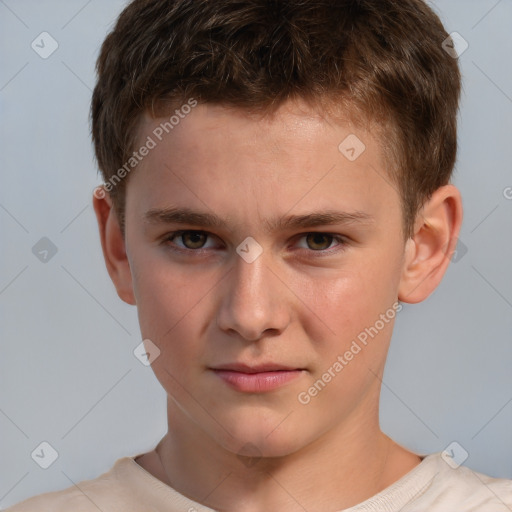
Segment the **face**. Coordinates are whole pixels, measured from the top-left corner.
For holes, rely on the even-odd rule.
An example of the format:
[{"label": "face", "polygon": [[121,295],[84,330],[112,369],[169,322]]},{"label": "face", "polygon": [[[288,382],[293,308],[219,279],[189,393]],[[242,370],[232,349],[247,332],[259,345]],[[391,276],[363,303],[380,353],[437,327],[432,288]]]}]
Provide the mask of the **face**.
[{"label": "face", "polygon": [[141,147],[151,137],[155,144],[129,178],[126,195],[126,249],[143,339],[149,339],[161,352],[151,366],[169,396],[170,416],[199,428],[205,437],[236,454],[249,445],[263,455],[287,455],[333,431],[376,419],[381,375],[392,331],[404,252],[399,195],[386,178],[383,156],[373,135],[343,123],[323,119],[303,105],[287,103],[271,118],[262,119],[218,106],[198,105],[167,134],[158,127],[168,119],[144,118],[138,135]]}]

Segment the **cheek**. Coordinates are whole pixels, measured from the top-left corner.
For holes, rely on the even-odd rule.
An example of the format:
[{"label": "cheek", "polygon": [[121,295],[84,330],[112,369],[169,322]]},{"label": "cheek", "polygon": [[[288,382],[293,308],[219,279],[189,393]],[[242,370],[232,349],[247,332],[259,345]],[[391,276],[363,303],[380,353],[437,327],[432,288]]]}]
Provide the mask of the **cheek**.
[{"label": "cheek", "polygon": [[[326,342],[317,346],[318,350],[323,352],[324,359],[335,359],[338,354],[343,354],[359,336],[360,345],[364,348],[355,359],[369,363],[374,357],[379,358],[386,349],[391,333],[395,311],[392,306],[396,301],[396,294],[399,270],[393,267],[383,255],[372,255],[368,253],[368,257],[361,256],[357,261],[351,260],[350,268],[333,276],[332,273],[324,278],[316,276],[304,283],[301,292],[305,298],[304,302],[312,308],[304,312],[310,319],[314,317],[328,328]],[[379,319],[388,312],[384,326]],[[372,343],[375,348],[369,348],[372,341],[383,340],[379,343]],[[378,334],[372,328],[377,323]],[[368,333],[367,329],[375,336],[373,337]],[[301,322],[306,326],[306,319]],[[367,346],[363,345],[366,340]]]},{"label": "cheek", "polygon": [[191,321],[198,299],[193,288],[186,286],[183,278],[179,273],[166,271],[162,272],[158,267],[154,265],[137,273],[136,286],[137,311],[142,338],[151,340],[160,350],[158,357],[152,362],[152,370],[162,386],[170,396],[181,396],[181,385],[186,379],[185,371],[195,368],[191,363],[197,355],[198,348],[195,344],[198,336],[194,329],[198,326]]},{"label": "cheek", "polygon": [[[389,346],[396,311],[393,307],[394,299],[386,279],[379,278],[380,272],[352,271],[325,282],[317,300],[315,310],[320,318],[328,325],[330,334],[314,347],[318,355],[309,387],[302,389],[302,399],[311,399],[311,403],[319,414],[332,418],[342,416],[358,404],[379,382],[376,376],[381,372]],[[339,408],[332,408],[333,403],[341,404]]]},{"label": "cheek", "polygon": [[194,298],[194,288],[187,285],[183,275],[178,271],[174,271],[169,267],[169,263],[140,252],[133,258],[132,267],[133,284],[142,336],[159,339],[165,337],[166,333],[186,315]]},{"label": "cheek", "polygon": [[161,256],[145,258],[142,253],[134,258],[133,271],[133,279],[140,327],[142,336],[150,339],[161,349],[162,361],[166,359],[171,367],[201,351],[197,345],[201,339],[203,326],[209,324],[207,316],[211,314],[204,309],[208,307],[210,294],[216,293],[216,285],[223,274],[219,271],[195,273],[189,269],[187,273]]},{"label": "cheek", "polygon": [[302,291],[305,303],[311,305],[311,309],[318,313],[318,317],[338,336],[346,337],[351,331],[351,326],[363,325],[365,321],[378,309],[380,299],[378,285],[371,272],[352,268],[336,275],[331,274],[323,279],[313,276],[304,286]]}]

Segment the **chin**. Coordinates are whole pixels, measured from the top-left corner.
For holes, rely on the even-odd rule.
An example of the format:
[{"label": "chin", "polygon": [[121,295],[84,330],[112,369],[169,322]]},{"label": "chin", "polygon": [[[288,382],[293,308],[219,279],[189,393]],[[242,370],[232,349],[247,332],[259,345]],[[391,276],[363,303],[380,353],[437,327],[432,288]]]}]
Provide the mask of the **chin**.
[{"label": "chin", "polygon": [[254,417],[235,419],[228,423],[232,426],[229,430],[232,436],[227,435],[225,431],[217,432],[222,438],[217,440],[225,449],[240,456],[256,458],[261,457],[281,457],[289,455],[297,451],[308,444],[309,440],[305,432],[301,432],[297,431],[297,425],[290,423],[290,427],[294,427],[293,429],[285,427],[282,417],[271,423],[273,427],[269,427],[269,421],[256,418]]}]

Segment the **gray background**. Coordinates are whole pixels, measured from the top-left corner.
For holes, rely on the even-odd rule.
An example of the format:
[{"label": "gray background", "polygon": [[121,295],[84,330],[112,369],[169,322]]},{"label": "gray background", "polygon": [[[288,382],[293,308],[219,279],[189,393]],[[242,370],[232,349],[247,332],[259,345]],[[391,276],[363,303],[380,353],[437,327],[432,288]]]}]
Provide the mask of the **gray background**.
[{"label": "gray background", "polygon": [[[119,301],[104,267],[91,202],[92,189],[99,182],[89,137],[88,114],[96,57],[102,41],[125,2],[118,0],[0,0],[0,170],[2,178],[0,192],[0,309],[1,347],[0,370],[0,505],[4,507],[41,492],[65,488],[108,470],[117,458],[150,450],[166,432],[165,395],[149,368],[142,365],[131,352],[141,342],[135,309]],[[512,0],[439,0],[434,4],[449,32],[458,31],[470,45],[460,58],[464,79],[460,131],[460,150],[454,180],[462,193],[466,213],[460,239],[464,246],[436,292],[422,304],[405,306],[398,318],[384,380],[381,403],[382,427],[387,434],[419,454],[440,451],[456,440],[469,454],[465,465],[493,476],[512,478],[512,199],[512,148],[511,140],[512,108]],[[39,468],[30,455],[42,441],[48,441],[60,455],[48,469]],[[42,59],[30,46],[42,31],[48,31],[60,46],[48,59]],[[43,263],[31,250],[42,237],[48,237],[58,250]]]}]

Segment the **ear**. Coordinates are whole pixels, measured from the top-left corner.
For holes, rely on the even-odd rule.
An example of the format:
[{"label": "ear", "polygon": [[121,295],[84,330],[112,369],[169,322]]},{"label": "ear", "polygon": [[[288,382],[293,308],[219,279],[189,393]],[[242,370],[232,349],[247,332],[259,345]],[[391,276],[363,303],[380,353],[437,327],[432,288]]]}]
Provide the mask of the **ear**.
[{"label": "ear", "polygon": [[441,187],[434,192],[431,198],[422,208],[417,217],[413,236],[406,242],[404,264],[398,290],[398,300],[407,303],[417,303],[423,301],[434,291],[441,281],[455,251],[462,222],[463,212],[461,194],[455,186],[450,184]]},{"label": "ear", "polygon": [[116,288],[119,297],[125,302],[131,305],[136,304],[133,288],[131,271],[126,251],[125,243],[111,198],[103,187],[97,187],[93,194],[93,206],[95,211],[99,229],[102,249],[106,266],[109,274]]}]

